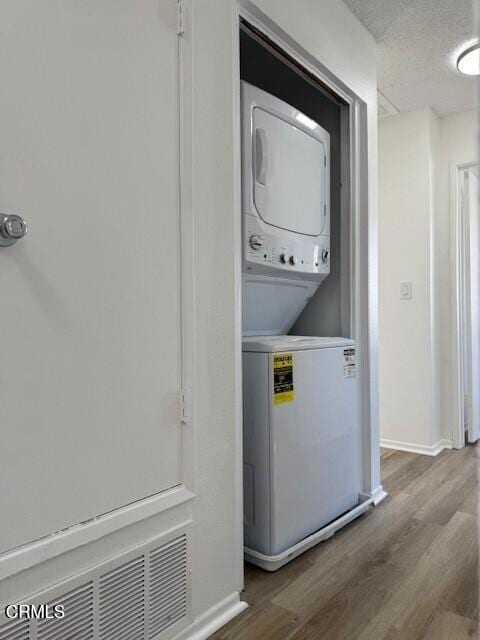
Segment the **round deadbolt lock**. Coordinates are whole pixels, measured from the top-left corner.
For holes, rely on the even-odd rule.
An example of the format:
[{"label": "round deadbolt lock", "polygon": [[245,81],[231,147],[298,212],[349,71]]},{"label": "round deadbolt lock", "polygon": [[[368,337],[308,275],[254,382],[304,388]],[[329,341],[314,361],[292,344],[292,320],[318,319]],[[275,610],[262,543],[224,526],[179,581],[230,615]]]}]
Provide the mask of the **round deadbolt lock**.
[{"label": "round deadbolt lock", "polygon": [[25,236],[27,232],[27,225],[21,216],[13,214],[0,214],[0,246],[9,246],[15,243],[19,239]]}]

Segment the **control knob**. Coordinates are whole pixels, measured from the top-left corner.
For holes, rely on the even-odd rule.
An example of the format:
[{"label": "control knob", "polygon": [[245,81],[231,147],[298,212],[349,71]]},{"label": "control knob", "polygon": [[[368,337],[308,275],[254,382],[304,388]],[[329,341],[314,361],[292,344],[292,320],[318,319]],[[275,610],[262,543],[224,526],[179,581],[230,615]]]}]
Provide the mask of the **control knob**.
[{"label": "control knob", "polygon": [[254,250],[259,250],[264,245],[264,241],[262,237],[258,235],[254,235],[250,236],[249,241],[250,247]]},{"label": "control knob", "polygon": [[298,260],[296,256],[292,255],[289,257],[289,261],[290,265],[294,266],[296,265]]},{"label": "control knob", "polygon": [[287,257],[285,253],[281,253],[283,254],[280,254],[279,259],[282,264],[286,264],[287,262]]},{"label": "control knob", "polygon": [[321,259],[323,264],[326,264],[328,261],[329,251],[326,249],[324,249],[321,254]]}]

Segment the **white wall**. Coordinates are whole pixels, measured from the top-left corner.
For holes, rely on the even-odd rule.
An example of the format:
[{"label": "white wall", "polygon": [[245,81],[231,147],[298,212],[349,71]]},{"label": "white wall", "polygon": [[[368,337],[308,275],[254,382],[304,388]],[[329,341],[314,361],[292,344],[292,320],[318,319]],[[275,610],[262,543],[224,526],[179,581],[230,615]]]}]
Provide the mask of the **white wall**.
[{"label": "white wall", "polygon": [[193,212],[195,223],[194,263],[195,267],[195,335],[194,351],[195,373],[193,383],[195,402],[193,419],[196,431],[196,497],[193,507],[194,531],[193,539],[194,563],[192,574],[192,601],[195,618],[243,587],[243,567],[241,563],[242,523],[238,516],[238,470],[241,464],[241,442],[238,431],[238,359],[239,321],[236,317],[237,302],[236,267],[233,248],[239,241],[238,204],[239,194],[236,183],[236,159],[233,154],[236,123],[235,87],[237,82],[235,44],[237,36],[232,24],[232,3],[219,0],[193,0],[187,4],[185,44],[193,61],[193,115],[192,128]]},{"label": "white wall", "polygon": [[[394,115],[381,120],[379,126],[380,295],[380,414],[382,443],[429,453],[435,452],[437,446],[449,445],[452,439],[451,374],[451,341],[450,240],[450,182],[451,168],[455,163],[473,161],[476,156],[476,112],[470,111],[439,119],[429,110]],[[400,301],[400,281],[413,281],[413,300]]]},{"label": "white wall", "polygon": [[[431,359],[432,351],[430,318],[432,293],[430,260],[431,248],[431,220],[429,110],[397,115],[379,122],[379,219],[380,311],[380,413],[382,440],[399,440],[429,446],[432,442],[433,418],[432,413]],[[413,286],[413,300],[400,300],[400,281],[411,281]]]}]

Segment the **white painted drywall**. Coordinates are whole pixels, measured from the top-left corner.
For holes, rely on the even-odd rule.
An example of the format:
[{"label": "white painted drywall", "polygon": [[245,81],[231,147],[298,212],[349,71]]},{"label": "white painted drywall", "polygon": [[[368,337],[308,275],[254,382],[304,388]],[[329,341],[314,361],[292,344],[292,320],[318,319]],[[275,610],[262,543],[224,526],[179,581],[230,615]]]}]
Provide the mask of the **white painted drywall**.
[{"label": "white painted drywall", "polygon": [[234,248],[240,241],[239,194],[235,170],[238,159],[234,157],[236,122],[235,88],[239,81],[236,66],[237,33],[233,25],[233,3],[219,0],[193,0],[187,4],[186,29],[185,39],[191,40],[193,67],[193,211],[195,222],[195,333],[194,354],[195,366],[194,383],[195,404],[193,417],[196,433],[196,481],[197,497],[193,505],[194,531],[193,541],[194,563],[192,574],[192,601],[195,618],[243,587],[243,567],[240,562],[243,531],[238,515],[240,504],[237,470],[242,463],[239,418],[238,353],[240,313],[237,294],[237,268]]},{"label": "white painted drywall", "polygon": [[[348,87],[368,103],[376,101],[376,65],[375,61],[377,49],[373,38],[340,0],[297,0],[293,2],[286,0],[256,0],[254,4],[283,29],[299,44]],[[372,120],[372,134],[377,126]]]},{"label": "white painted drywall", "polygon": [[[381,120],[379,124],[380,312],[380,413],[381,439],[383,443],[406,448],[410,447],[424,453],[433,453],[439,445],[448,445],[452,439],[451,372],[451,334],[450,243],[451,169],[457,163],[472,162],[476,157],[477,131],[476,112],[470,111],[438,119],[430,109],[396,115]],[[400,300],[400,281],[413,281],[413,300]]]},{"label": "white painted drywall", "polygon": [[[430,253],[431,249],[431,212],[429,138],[430,111],[424,110],[382,119],[379,124],[379,189],[380,339],[380,415],[382,440],[400,440],[426,446],[432,444],[431,329],[430,325],[431,285]],[[411,300],[400,300],[400,284],[411,280],[413,295]]]}]

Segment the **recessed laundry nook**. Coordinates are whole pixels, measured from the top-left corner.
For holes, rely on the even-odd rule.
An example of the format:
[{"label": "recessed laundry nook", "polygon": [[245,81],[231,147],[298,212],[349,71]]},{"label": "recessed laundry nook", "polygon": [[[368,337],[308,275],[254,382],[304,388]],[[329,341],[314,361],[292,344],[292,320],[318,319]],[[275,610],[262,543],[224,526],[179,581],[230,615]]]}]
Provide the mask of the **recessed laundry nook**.
[{"label": "recessed laundry nook", "polygon": [[360,392],[363,351],[356,342],[360,318],[356,316],[355,213],[352,144],[355,128],[352,103],[336,92],[334,83],[325,84],[320,73],[305,69],[300,62],[244,20],[240,32],[242,176],[242,297],[244,537],[246,561],[273,572],[317,543],[328,539],[385,495],[380,491],[375,499],[367,481],[373,453],[366,429],[362,424]]}]

